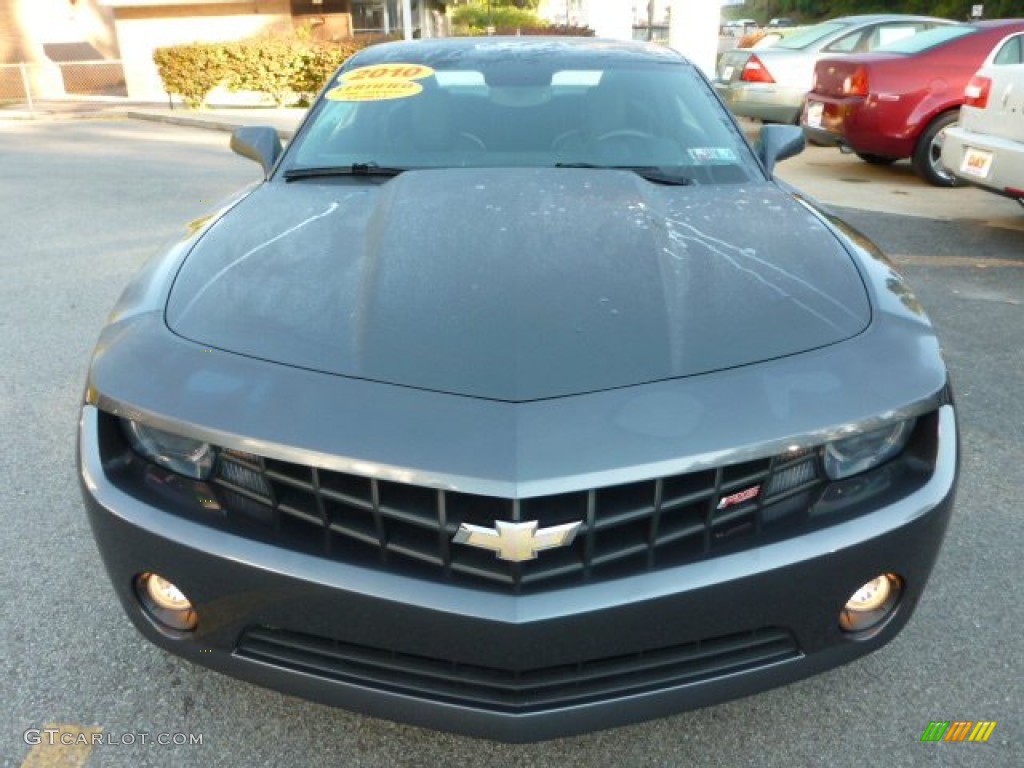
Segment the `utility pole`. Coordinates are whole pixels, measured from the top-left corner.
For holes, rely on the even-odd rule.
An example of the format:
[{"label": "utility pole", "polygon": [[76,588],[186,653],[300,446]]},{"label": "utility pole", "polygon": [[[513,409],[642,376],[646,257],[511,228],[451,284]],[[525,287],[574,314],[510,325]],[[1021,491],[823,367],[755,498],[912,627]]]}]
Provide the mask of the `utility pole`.
[{"label": "utility pole", "polygon": [[718,46],[718,34],[720,18],[720,4],[706,0],[672,0],[671,7],[669,37],[669,46],[684,54],[706,74],[710,77],[714,75]]},{"label": "utility pole", "polygon": [[402,7],[403,27],[403,37],[405,40],[409,40],[413,39],[411,0],[402,0],[401,9]]}]

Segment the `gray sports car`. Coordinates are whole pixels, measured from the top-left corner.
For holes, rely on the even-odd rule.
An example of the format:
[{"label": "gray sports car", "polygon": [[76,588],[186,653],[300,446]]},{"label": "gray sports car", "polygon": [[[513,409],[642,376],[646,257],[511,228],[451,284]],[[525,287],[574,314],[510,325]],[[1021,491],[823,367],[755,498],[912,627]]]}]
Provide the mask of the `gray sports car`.
[{"label": "gray sports car", "polygon": [[868,241],[773,178],[773,165],[804,146],[798,127],[766,126],[752,148],[697,69],[671,49],[610,41],[489,38],[386,43],[359,52],[330,80],[285,151],[271,129],[241,129],[232,138],[234,149],[261,162],[267,174],[150,263],[125,291],[100,338],[88,376],[79,432],[79,472],[93,531],[117,595],[141,634],[166,650],[231,676],[372,715],[499,740],[539,740],[671,714],[797,680],[877,650],[903,629],[922,594],[950,516],[958,469],[957,426],[950,387],[935,333],[899,273]]}]

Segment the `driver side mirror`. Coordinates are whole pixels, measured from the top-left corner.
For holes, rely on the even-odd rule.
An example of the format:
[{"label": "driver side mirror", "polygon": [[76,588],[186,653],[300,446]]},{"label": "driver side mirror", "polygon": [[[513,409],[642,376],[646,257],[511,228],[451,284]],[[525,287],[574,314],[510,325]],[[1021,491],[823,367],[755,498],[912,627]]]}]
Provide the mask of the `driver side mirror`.
[{"label": "driver side mirror", "polygon": [[806,144],[803,130],[800,126],[770,124],[762,127],[755,146],[757,153],[769,174],[774,176],[774,168],[777,163],[801,153],[805,148]]}]

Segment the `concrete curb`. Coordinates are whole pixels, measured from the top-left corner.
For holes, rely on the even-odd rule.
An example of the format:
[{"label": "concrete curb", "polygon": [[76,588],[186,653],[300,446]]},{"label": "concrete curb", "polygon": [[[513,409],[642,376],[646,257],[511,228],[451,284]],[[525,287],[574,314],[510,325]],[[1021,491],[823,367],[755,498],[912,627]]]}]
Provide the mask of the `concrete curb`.
[{"label": "concrete curb", "polygon": [[[221,119],[211,119],[206,116],[198,116],[166,114],[157,114],[144,111],[128,110],[104,111],[104,117],[112,117],[134,119],[188,127],[200,128],[231,133],[246,124],[229,118]],[[277,131],[282,140],[290,140],[294,135],[294,130],[277,127]],[[270,120],[264,124],[271,124]]]},{"label": "concrete curb", "polygon": [[179,112],[115,105],[105,108],[84,110],[42,109],[31,111],[24,109],[0,109],[0,123],[7,120],[16,121],[77,119],[106,120],[132,119],[186,127],[220,131],[229,133],[240,127],[248,125],[268,125],[275,127],[283,140],[291,140],[295,131],[293,127],[283,127],[282,123],[299,124],[302,114],[261,113],[257,111],[245,116],[230,113],[202,112],[191,113],[183,109]]},{"label": "concrete curb", "polygon": [[46,111],[40,111],[30,112],[26,110],[9,110],[5,109],[0,111],[0,120],[31,120],[41,118],[48,118],[53,117],[53,113]]}]

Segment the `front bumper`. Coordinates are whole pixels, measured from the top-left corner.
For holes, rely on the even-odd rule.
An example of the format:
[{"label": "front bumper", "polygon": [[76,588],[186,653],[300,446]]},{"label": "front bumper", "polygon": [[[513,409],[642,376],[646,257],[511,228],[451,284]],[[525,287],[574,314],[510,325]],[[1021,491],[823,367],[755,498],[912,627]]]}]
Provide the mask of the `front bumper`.
[{"label": "front bumper", "polygon": [[[93,531],[115,589],[133,623],[152,642],[191,661],[257,684],[367,714],[458,733],[512,742],[534,741],[635,722],[723,701],[800,679],[874,651],[896,635],[914,610],[935,560],[951,510],[957,472],[957,439],[953,408],[940,408],[935,466],[928,480],[906,497],[846,522],[755,549],[620,579],[522,595],[423,580],[324,559],[230,535],[147,504],[112,481],[101,457],[97,409],[86,405],[80,431],[80,477]],[[899,574],[905,582],[901,602],[887,624],[858,636],[845,635],[836,622],[843,604],[860,585],[884,571]],[[193,633],[163,629],[142,610],[133,586],[138,573],[159,572],[179,585],[196,606],[200,623]]]}]

